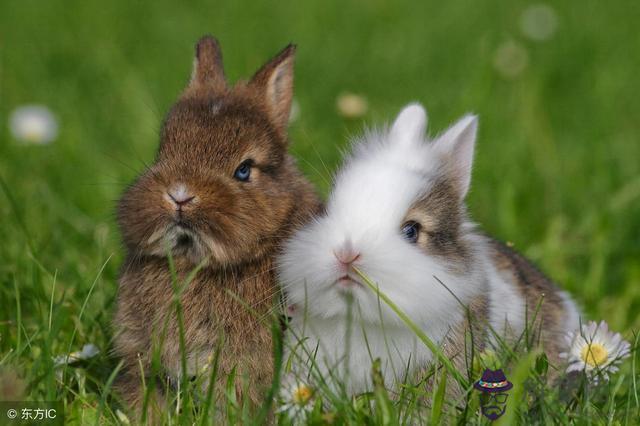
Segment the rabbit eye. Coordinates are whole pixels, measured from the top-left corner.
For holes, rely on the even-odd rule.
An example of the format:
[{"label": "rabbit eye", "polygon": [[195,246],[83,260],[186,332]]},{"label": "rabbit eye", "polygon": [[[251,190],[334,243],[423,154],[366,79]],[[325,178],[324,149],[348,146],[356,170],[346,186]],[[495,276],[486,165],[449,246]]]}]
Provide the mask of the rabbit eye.
[{"label": "rabbit eye", "polygon": [[240,181],[245,182],[249,180],[251,174],[251,170],[252,164],[251,160],[246,160],[241,163],[237,168],[234,173],[234,178]]},{"label": "rabbit eye", "polygon": [[419,223],[411,221],[404,224],[402,228],[402,234],[405,239],[411,243],[416,243],[418,239],[419,235],[420,227],[421,227]]}]

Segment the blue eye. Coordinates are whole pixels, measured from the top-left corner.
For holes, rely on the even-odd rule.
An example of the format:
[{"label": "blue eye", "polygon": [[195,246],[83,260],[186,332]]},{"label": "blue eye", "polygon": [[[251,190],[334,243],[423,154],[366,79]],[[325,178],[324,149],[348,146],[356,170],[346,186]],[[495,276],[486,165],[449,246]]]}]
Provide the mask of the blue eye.
[{"label": "blue eye", "polygon": [[244,182],[248,181],[251,174],[251,161],[249,160],[245,160],[247,161],[242,162],[237,168],[234,173],[234,178],[240,181]]},{"label": "blue eye", "polygon": [[411,243],[416,243],[419,237],[420,225],[419,223],[411,221],[404,224],[402,228],[402,234],[405,239]]}]

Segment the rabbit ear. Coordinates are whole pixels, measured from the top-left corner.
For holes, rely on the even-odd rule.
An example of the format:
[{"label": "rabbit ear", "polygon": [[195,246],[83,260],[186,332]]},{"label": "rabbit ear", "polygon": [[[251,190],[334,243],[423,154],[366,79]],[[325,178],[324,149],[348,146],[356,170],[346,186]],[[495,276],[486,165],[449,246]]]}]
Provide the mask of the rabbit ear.
[{"label": "rabbit ear", "polygon": [[410,144],[420,141],[423,139],[427,123],[427,118],[425,109],[419,103],[412,103],[403,108],[395,120],[390,131],[390,138],[393,143]]},{"label": "rabbit ear", "polygon": [[433,149],[441,155],[442,155],[446,163],[445,169],[449,173],[449,177],[454,179],[455,185],[459,192],[460,199],[463,199],[466,195],[470,185],[473,156],[478,124],[478,118],[474,115],[466,115],[448,129],[433,142]]},{"label": "rabbit ear", "polygon": [[258,95],[264,100],[273,121],[280,131],[285,131],[288,124],[293,92],[295,45],[290,44],[259,70],[258,70],[251,80],[249,84],[258,91]]},{"label": "rabbit ear", "polygon": [[188,90],[199,89],[208,92],[221,92],[227,89],[227,84],[224,74],[221,49],[219,43],[214,37],[208,35],[201,38],[196,45],[196,52],[191,80],[189,84]]}]

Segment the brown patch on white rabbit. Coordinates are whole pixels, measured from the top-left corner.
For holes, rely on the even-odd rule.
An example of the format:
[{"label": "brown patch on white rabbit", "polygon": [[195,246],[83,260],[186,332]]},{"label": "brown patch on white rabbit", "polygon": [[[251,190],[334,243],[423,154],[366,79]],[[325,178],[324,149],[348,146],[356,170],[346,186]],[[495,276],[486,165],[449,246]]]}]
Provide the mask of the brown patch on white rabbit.
[{"label": "brown patch on white rabbit", "polygon": [[454,264],[456,268],[465,269],[469,262],[469,254],[470,250],[464,238],[464,231],[462,224],[466,217],[463,203],[459,201],[456,190],[446,179],[440,179],[435,182],[428,192],[412,205],[402,223],[415,222],[420,225],[417,243],[427,254],[442,257]]},{"label": "brown patch on white rabbit", "polygon": [[[224,344],[220,357],[219,380],[223,382],[234,365],[250,378],[248,399],[257,403],[272,374],[270,316],[277,295],[272,260],[282,240],[319,210],[320,203],[314,189],[298,170],[293,159],[286,151],[288,144],[286,129],[293,88],[293,46],[289,46],[259,70],[252,80],[228,87],[224,77],[221,54],[217,41],[206,36],[198,42],[193,76],[190,83],[165,120],[156,161],[127,189],[118,206],[118,219],[128,255],[122,268],[114,325],[116,331],[115,351],[124,361],[125,372],[119,380],[119,389],[126,402],[139,409],[142,378],[139,364],[148,375],[154,350],[159,350],[163,372],[175,382],[183,374],[194,375],[219,344]],[[172,281],[166,250],[172,251],[179,285],[200,263],[205,265],[180,292],[188,366],[186,372],[181,371],[181,352]]]},{"label": "brown patch on white rabbit", "polygon": [[558,287],[526,258],[502,242],[491,239],[490,244],[494,263],[499,273],[503,274],[509,282],[514,284],[526,302],[528,318],[528,326],[531,332],[531,338],[533,343],[540,341],[552,364],[557,365],[561,363],[558,354],[561,350],[559,346],[563,341],[567,320],[567,307]]}]

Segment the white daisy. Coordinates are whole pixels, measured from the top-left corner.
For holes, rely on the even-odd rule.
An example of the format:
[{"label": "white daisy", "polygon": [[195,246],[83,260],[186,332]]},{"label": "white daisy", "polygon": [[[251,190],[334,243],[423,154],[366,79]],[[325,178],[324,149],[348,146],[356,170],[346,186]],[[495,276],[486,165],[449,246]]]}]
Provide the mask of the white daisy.
[{"label": "white daisy", "polygon": [[558,354],[562,358],[567,359],[569,364],[566,372],[579,371],[585,371],[590,377],[596,378],[599,373],[606,381],[609,373],[613,373],[618,370],[617,365],[623,359],[630,355],[630,343],[625,341],[619,333],[610,332],[605,321],[598,323],[592,321],[587,324],[583,324],[580,329],[566,335],[566,340],[569,345],[569,351]]},{"label": "white daisy", "polygon": [[81,351],[73,352],[67,355],[60,355],[55,357],[54,360],[55,368],[66,364],[71,364],[75,363],[79,361],[87,360],[94,357],[100,353],[99,348],[95,345],[91,343],[84,345]]},{"label": "white daisy", "polygon": [[280,392],[280,405],[277,412],[286,412],[289,418],[295,420],[304,421],[306,414],[313,409],[313,401],[314,389],[307,384],[291,374],[288,374],[283,380]]},{"label": "white daisy", "polygon": [[39,105],[26,105],[15,109],[11,114],[9,121],[11,131],[14,137],[20,141],[31,144],[46,144],[51,142],[57,137],[58,131],[58,124],[53,114],[47,107]]}]

